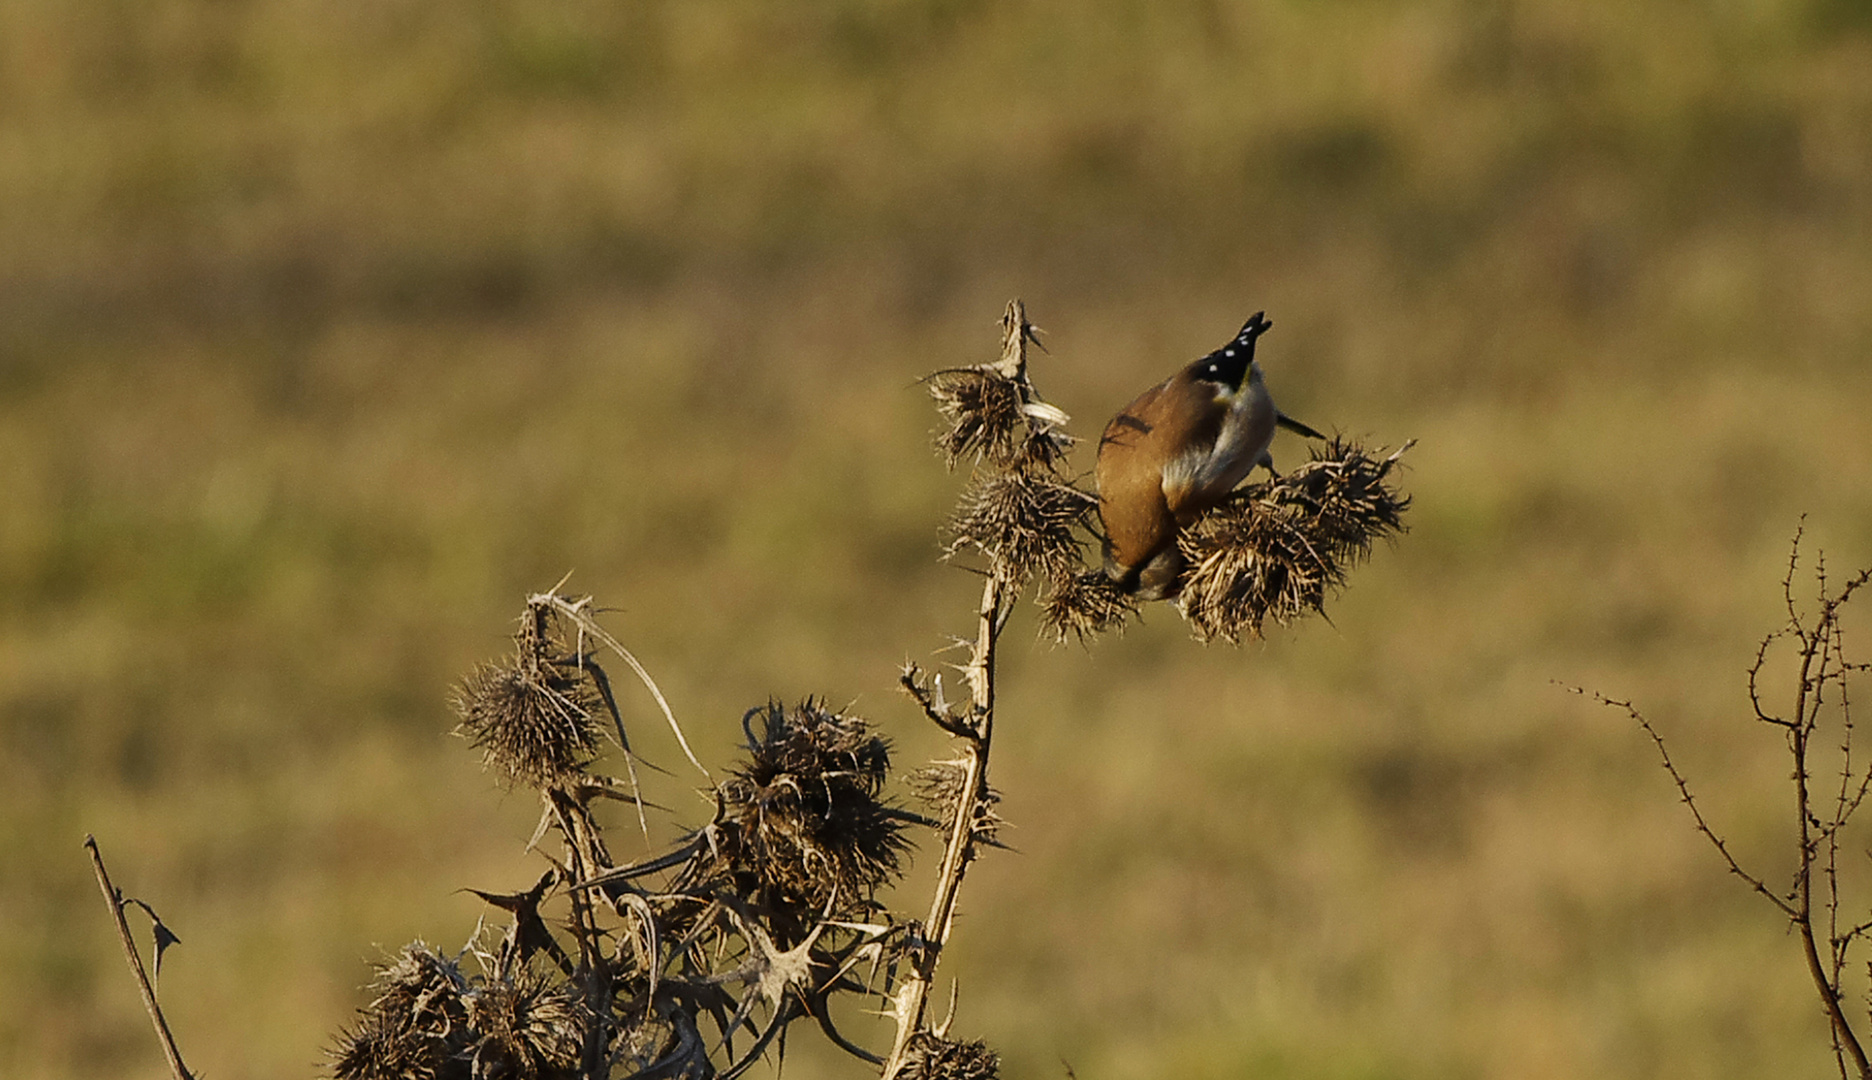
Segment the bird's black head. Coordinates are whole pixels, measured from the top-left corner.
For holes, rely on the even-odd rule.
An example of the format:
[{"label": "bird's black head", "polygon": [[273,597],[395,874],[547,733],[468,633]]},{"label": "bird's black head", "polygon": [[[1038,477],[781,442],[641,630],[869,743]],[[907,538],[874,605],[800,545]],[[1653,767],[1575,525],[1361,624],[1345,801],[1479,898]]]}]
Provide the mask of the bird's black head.
[{"label": "bird's black head", "polygon": [[1221,348],[1194,362],[1191,369],[1194,377],[1235,389],[1240,388],[1253,359],[1256,339],[1273,326],[1263,312],[1258,312],[1247,321],[1234,339]]}]

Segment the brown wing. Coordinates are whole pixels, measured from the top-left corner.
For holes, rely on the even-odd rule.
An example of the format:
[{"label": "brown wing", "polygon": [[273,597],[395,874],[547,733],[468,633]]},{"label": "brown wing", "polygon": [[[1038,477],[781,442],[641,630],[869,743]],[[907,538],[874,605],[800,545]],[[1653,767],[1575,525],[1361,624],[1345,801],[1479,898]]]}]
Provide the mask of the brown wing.
[{"label": "brown wing", "polygon": [[1109,423],[1100,441],[1096,473],[1100,496],[1100,511],[1108,539],[1107,561],[1123,573],[1143,564],[1174,541],[1176,529],[1173,504],[1183,493],[1166,489],[1163,469],[1182,453],[1212,447],[1220,431],[1222,413],[1214,408],[1214,393],[1193,382],[1184,373],[1144,392]]}]

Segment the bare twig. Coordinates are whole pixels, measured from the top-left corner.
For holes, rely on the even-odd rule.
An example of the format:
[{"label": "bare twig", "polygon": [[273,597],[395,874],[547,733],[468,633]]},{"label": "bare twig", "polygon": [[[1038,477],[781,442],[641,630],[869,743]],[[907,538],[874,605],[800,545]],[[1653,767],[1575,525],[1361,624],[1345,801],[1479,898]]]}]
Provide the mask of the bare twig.
[{"label": "bare twig", "polygon": [[110,880],[95,838],[88,834],[83,844],[89,853],[100,888],[111,910],[127,960],[137,981],[142,998],[175,1080],[194,1080],[184,1064],[156,997],[123,912],[126,901]]},{"label": "bare twig", "polygon": [[1587,691],[1579,687],[1565,687],[1569,692],[1589,697],[1603,705],[1625,711],[1651,739],[1660,756],[1661,763],[1678,789],[1680,800],[1691,813],[1697,830],[1716,848],[1731,872],[1749,884],[1753,890],[1766,898],[1791,919],[1797,914],[1789,901],[1768,888],[1764,881],[1744,870],[1734,857],[1722,837],[1711,827],[1698,806],[1685,778],[1672,760],[1663,737],[1642,713],[1629,701],[1612,699],[1600,693]]},{"label": "bare twig", "polygon": [[[1816,559],[1815,578],[1818,594],[1813,611],[1804,611],[1795,596],[1794,579],[1799,565],[1801,532],[1797,531],[1781,583],[1787,623],[1764,638],[1747,673],[1747,692],[1755,720],[1783,730],[1792,764],[1796,859],[1791,887],[1785,895],[1774,893],[1761,878],[1744,870],[1699,808],[1686,781],[1671,758],[1661,733],[1630,703],[1591,693],[1599,703],[1624,710],[1650,738],[1699,831],[1716,849],[1728,867],[1788,918],[1800,939],[1808,970],[1827,1016],[1831,1040],[1841,1076],[1872,1080],[1872,1065],[1842,1005],[1842,982],[1852,945],[1872,931],[1872,921],[1840,930],[1842,896],[1838,864],[1840,836],[1872,787],[1872,771],[1854,766],[1848,676],[1868,669],[1846,659],[1840,618],[1843,607],[1872,576],[1872,569],[1861,571],[1836,592],[1830,592],[1823,555]],[[1829,817],[1822,819],[1816,810],[1810,761],[1827,705],[1837,713],[1839,725],[1839,775]],[[1794,647],[1797,670],[1789,713],[1773,714],[1763,705],[1759,682],[1773,644],[1785,639]],[[1816,928],[1816,901],[1824,913],[1825,929]],[[1822,886],[1816,899],[1815,876]]]}]

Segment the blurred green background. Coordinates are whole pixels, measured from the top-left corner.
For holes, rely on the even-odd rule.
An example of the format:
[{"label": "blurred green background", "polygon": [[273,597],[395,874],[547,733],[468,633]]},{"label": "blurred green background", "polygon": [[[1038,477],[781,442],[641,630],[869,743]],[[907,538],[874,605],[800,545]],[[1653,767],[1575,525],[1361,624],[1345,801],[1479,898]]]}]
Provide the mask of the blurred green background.
[{"label": "blurred green background", "polygon": [[[1282,406],[1307,422],[1393,445],[1411,436],[1412,528],[1320,619],[1240,649],[1195,645],[1168,607],[1088,650],[1039,644],[1023,614],[1006,648],[997,777],[1016,847],[975,869],[946,971],[963,980],[956,1032],[992,1041],[1012,1076],[1339,1078],[1676,1078],[1832,1075],[1825,1031],[1793,938],[1694,835],[1640,732],[1553,684],[1578,683],[1646,704],[1744,859],[1777,877],[1788,864],[1784,750],[1746,722],[1742,672],[1779,614],[1779,581],[1799,515],[1836,568],[1872,564],[1872,10],[1861,0],[1266,0],[839,0],[793,4],[747,0],[7,0],[0,17],[0,1075],[24,1078],[160,1077],[162,1067],[79,844],[95,831],[122,887],[154,904],[184,941],[164,963],[162,993],[191,1065],[217,1080],[314,1075],[326,1038],[362,1001],[369,962],[414,937],[457,948],[482,910],[462,889],[528,885],[533,801],[501,790],[449,728],[449,682],[505,645],[522,597],[570,571],[655,673],[706,757],[723,761],[747,706],[819,692],[884,726],[906,770],[942,748],[893,689],[896,666],[970,630],[975,580],[934,561],[958,483],[931,455],[922,372],[994,356],[1001,305],[1017,294],[1049,335],[1035,376],[1081,434],[1264,307],[1277,322],[1261,357]],[[786,1066],[792,1075],[865,1076],[801,1032]],[[625,699],[652,758],[680,764],[641,693]],[[692,824],[708,812],[679,773],[664,796]],[[926,855],[904,906],[923,909]]]}]

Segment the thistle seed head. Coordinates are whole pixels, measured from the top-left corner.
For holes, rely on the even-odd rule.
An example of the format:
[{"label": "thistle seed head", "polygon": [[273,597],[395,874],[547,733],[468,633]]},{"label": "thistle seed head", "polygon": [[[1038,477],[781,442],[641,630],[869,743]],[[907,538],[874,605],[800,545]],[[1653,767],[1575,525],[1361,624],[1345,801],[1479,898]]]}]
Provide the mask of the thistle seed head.
[{"label": "thistle seed head", "polygon": [[913,1036],[906,1053],[904,1069],[899,1075],[909,1080],[998,1080],[999,1056],[982,1041],[953,1041],[924,1030]]},{"label": "thistle seed head", "polygon": [[945,553],[951,556],[966,546],[981,551],[991,562],[991,571],[1018,586],[1036,575],[1051,578],[1067,577],[1082,567],[1082,544],[1075,531],[1098,505],[1094,497],[1037,469],[1017,469],[977,473],[963,494],[950,527],[952,539]]},{"label": "thistle seed head", "polygon": [[1101,570],[1061,574],[1052,579],[1048,593],[1040,599],[1042,629],[1063,644],[1070,635],[1081,641],[1115,628],[1122,628],[1127,618],[1138,611],[1136,602],[1122,592],[1111,578]]},{"label": "thistle seed head", "polygon": [[602,706],[595,688],[577,656],[554,631],[547,611],[534,606],[523,616],[514,658],[507,662],[481,665],[457,686],[450,701],[461,722],[456,730],[483,752],[484,763],[498,768],[508,779],[541,789],[575,779],[597,754],[599,738],[598,711]]},{"label": "thistle seed head", "polygon": [[835,915],[868,911],[877,888],[897,876],[908,844],[901,815],[880,797],[889,774],[889,745],[860,718],[833,712],[810,698],[791,709],[774,702],[751,711],[744,721],[749,737],[748,756],[718,788],[722,805],[715,847],[718,868],[728,874],[736,891],[794,926],[810,925],[832,904]]},{"label": "thistle seed head", "polygon": [[1247,488],[1226,500],[1181,533],[1178,540],[1189,567],[1181,583],[1182,611],[1199,639],[1259,637],[1267,620],[1284,625],[1308,613],[1323,613],[1326,595],[1342,586],[1350,569],[1369,555],[1375,541],[1397,535],[1410,500],[1393,487],[1391,470],[1408,446],[1380,459],[1356,444],[1335,439],[1306,464],[1269,483]]}]

